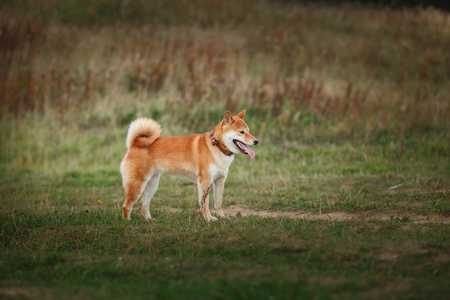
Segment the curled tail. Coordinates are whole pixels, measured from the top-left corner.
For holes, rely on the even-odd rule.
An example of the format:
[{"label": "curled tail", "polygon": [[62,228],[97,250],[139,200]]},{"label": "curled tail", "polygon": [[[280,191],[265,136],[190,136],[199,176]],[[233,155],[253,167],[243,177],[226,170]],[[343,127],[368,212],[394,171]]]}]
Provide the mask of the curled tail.
[{"label": "curled tail", "polygon": [[133,121],[130,125],[127,136],[126,141],[127,148],[134,147],[146,147],[153,143],[156,139],[160,137],[161,130],[161,126],[155,121],[151,119],[145,118],[140,118]]}]

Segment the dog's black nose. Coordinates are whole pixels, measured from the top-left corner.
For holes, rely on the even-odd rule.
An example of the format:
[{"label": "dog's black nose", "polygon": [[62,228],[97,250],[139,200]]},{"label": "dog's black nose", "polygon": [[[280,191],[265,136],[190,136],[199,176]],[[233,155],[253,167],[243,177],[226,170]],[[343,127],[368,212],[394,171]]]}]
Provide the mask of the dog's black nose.
[{"label": "dog's black nose", "polygon": [[256,145],[260,142],[258,140],[254,140],[254,145]]}]

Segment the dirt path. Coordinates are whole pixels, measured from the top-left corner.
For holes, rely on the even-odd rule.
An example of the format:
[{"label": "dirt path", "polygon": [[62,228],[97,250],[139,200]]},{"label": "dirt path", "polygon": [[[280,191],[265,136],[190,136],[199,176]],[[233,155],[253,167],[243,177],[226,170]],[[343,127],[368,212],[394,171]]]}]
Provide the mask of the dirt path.
[{"label": "dirt path", "polygon": [[[408,218],[415,223],[433,223],[433,222],[449,224],[450,222],[450,217],[439,215],[423,215],[412,213],[405,213],[397,214],[393,212],[380,213],[376,212],[358,212],[354,213],[338,212],[332,212],[319,214],[310,212],[294,211],[278,211],[258,210],[252,209],[245,205],[232,205],[224,208],[225,215],[231,216],[235,216],[239,214],[243,216],[247,216],[252,215],[264,217],[273,217],[296,218],[316,220],[329,220],[342,221],[355,219],[358,220],[364,219],[379,220],[390,220],[392,216],[397,219]],[[184,209],[169,207],[162,207],[161,209],[173,212],[179,212]],[[214,210],[210,213],[214,214]]]}]

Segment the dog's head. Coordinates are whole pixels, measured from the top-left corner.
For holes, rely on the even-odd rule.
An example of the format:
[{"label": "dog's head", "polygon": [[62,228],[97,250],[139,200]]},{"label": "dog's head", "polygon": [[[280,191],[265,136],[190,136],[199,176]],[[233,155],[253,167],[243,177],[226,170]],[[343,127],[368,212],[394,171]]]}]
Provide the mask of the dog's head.
[{"label": "dog's head", "polygon": [[222,141],[227,148],[235,154],[241,152],[248,155],[252,158],[255,158],[255,153],[247,146],[252,146],[257,145],[259,141],[255,137],[250,134],[249,129],[247,125],[244,121],[244,118],[246,111],[244,110],[237,115],[233,117],[229,111],[226,112],[221,123],[222,131]]}]

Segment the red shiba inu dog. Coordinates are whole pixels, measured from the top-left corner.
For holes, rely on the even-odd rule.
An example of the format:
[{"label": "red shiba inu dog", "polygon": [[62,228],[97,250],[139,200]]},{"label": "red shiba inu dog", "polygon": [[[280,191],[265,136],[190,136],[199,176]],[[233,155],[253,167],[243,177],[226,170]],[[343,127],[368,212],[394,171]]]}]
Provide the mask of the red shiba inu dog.
[{"label": "red shiba inu dog", "polygon": [[249,133],[249,129],[244,121],[245,109],[237,115],[233,117],[229,111],[225,113],[223,119],[211,132],[181,137],[160,137],[161,126],[153,120],[145,118],[139,118],[130,124],[126,141],[128,150],[120,166],[123,183],[126,194],[126,198],[123,208],[123,218],[129,219],[132,207],[142,194],[141,205],[142,213],[145,219],[151,219],[149,208],[151,200],[158,186],[161,173],[182,174],[197,182],[200,210],[206,221],[214,221],[218,219],[211,215],[209,208],[209,195],[211,183],[214,188],[214,207],[219,217],[225,217],[222,207],[222,198],[225,182],[230,164],[234,161],[234,154],[241,152],[254,158],[255,154],[248,146],[258,145],[258,140]]}]

